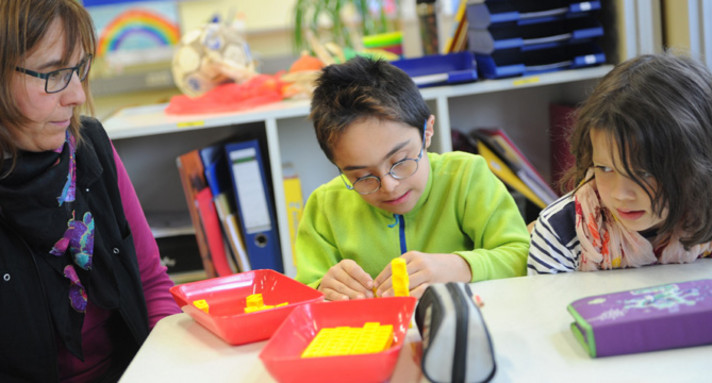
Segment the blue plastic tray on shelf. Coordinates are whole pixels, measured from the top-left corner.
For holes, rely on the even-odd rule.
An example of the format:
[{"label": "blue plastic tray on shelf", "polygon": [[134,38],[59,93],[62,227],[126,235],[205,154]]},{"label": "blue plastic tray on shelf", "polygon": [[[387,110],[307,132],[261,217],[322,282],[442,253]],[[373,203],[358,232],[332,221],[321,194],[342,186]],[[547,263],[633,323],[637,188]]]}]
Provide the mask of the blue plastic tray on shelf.
[{"label": "blue plastic tray on shelf", "polygon": [[441,55],[431,55],[414,58],[410,58],[392,61],[392,64],[404,71],[410,76],[418,87],[423,87],[439,85],[473,82],[478,80],[477,65],[473,52],[467,51]]},{"label": "blue plastic tray on shelf", "polygon": [[576,18],[556,20],[548,23],[520,25],[511,22],[496,25],[486,29],[469,29],[468,34],[469,50],[479,54],[487,54],[506,49],[518,48],[541,49],[554,47],[559,45],[581,43],[603,35],[604,31],[602,25],[595,19],[589,16]]},{"label": "blue plastic tray on shelf", "polygon": [[512,49],[500,51],[490,55],[475,55],[480,75],[490,79],[536,74],[567,69],[572,69],[596,65],[605,63],[606,56],[597,44],[589,42],[581,44],[567,44],[545,49]]},{"label": "blue plastic tray on shelf", "polygon": [[490,0],[480,3],[467,5],[467,19],[470,28],[483,29],[493,25],[501,23],[514,22],[520,25],[547,22],[575,17],[601,9],[601,1],[543,0]]}]

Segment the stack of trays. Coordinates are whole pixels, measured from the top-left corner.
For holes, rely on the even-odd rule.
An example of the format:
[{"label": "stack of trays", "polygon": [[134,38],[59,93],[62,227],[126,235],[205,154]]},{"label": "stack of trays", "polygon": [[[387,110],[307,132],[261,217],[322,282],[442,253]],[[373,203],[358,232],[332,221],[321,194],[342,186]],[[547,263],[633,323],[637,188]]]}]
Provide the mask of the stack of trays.
[{"label": "stack of trays", "polygon": [[418,87],[426,87],[440,85],[448,85],[476,81],[478,77],[476,63],[473,53],[468,51],[437,55],[430,55],[413,58],[408,58],[392,61],[392,64],[407,73]]},{"label": "stack of trays", "polygon": [[498,78],[541,73],[565,69],[571,69],[600,64],[605,62],[605,56],[595,40],[603,35],[603,28],[596,17],[596,11],[600,9],[600,1],[544,0],[535,1],[525,0],[486,0],[480,3],[467,5],[469,51],[474,52],[481,78]]}]

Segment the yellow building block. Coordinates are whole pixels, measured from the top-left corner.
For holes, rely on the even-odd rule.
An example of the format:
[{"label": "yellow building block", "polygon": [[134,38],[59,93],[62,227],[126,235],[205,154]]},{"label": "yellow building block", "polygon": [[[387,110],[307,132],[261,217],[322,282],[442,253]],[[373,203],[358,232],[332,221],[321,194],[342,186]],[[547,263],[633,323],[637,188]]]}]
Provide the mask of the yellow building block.
[{"label": "yellow building block", "polygon": [[338,340],[345,338],[347,327],[338,327],[336,328],[325,328],[321,329],[310,343],[302,354],[302,358],[311,357],[316,357],[337,355],[344,351],[338,348],[344,344]]},{"label": "yellow building block", "polygon": [[244,310],[245,313],[251,313],[257,311],[265,310],[274,308],[284,306],[288,304],[288,302],[284,302],[276,305],[264,305],[262,294],[256,293],[257,294],[252,294],[246,297],[246,306]]},{"label": "yellow building block", "polygon": [[380,352],[390,347],[393,339],[393,329],[392,325],[380,325],[376,322],[369,322],[364,325],[360,336],[358,342],[352,346],[350,354],[353,355],[358,354],[375,353]]},{"label": "yellow building block", "polygon": [[322,328],[302,353],[301,358],[347,355],[351,355],[382,352],[391,346],[393,339],[393,325],[385,325],[381,326],[378,322],[368,322],[362,327],[344,327]]},{"label": "yellow building block", "polygon": [[275,307],[271,305],[263,305],[261,306],[249,306],[245,307],[244,311],[245,313],[249,313],[259,311],[270,309]]},{"label": "yellow building block", "polygon": [[255,293],[257,294],[252,294],[246,297],[246,306],[249,307],[259,307],[264,305],[263,300],[262,294],[260,293]]},{"label": "yellow building block", "polygon": [[197,300],[193,301],[193,305],[199,309],[205,312],[205,313],[209,313],[209,306],[206,300],[202,299],[201,300]]},{"label": "yellow building block", "polygon": [[407,270],[406,263],[405,259],[399,257],[394,259],[391,261],[392,277],[392,287],[394,292],[394,296],[409,296],[409,276]]}]

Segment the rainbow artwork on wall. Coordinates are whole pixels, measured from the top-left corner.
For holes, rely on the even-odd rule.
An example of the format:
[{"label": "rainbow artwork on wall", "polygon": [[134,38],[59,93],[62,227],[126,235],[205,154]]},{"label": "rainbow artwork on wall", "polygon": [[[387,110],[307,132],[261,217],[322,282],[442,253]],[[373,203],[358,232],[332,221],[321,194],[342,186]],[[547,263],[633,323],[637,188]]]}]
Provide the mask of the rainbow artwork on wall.
[{"label": "rainbow artwork on wall", "polygon": [[114,52],[154,49],[162,47],[171,47],[178,43],[180,39],[177,4],[169,2],[142,2],[138,4],[119,4],[87,7],[94,21],[99,39],[97,49],[97,56],[101,57]]}]

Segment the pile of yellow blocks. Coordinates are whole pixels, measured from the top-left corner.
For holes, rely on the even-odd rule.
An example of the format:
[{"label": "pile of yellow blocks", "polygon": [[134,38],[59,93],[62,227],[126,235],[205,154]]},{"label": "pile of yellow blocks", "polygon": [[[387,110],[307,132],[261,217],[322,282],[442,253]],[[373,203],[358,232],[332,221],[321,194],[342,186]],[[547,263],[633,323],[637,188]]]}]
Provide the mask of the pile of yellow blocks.
[{"label": "pile of yellow blocks", "polygon": [[381,325],[377,322],[366,322],[363,327],[350,327],[346,326],[320,329],[320,330],[301,355],[302,358],[317,357],[351,355],[373,353],[377,353],[385,350],[389,348],[393,341],[393,325]]}]

